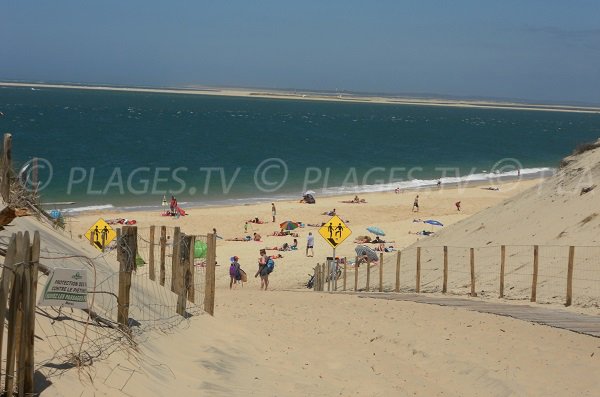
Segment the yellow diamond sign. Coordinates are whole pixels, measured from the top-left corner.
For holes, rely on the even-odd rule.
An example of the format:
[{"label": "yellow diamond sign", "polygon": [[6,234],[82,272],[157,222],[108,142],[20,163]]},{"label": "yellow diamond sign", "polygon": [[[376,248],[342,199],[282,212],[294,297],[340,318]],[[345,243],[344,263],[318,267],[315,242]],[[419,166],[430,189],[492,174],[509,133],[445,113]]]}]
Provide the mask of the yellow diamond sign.
[{"label": "yellow diamond sign", "polygon": [[90,243],[98,249],[102,251],[116,236],[116,233],[103,219],[99,219],[85,234],[85,236]]},{"label": "yellow diamond sign", "polygon": [[338,216],[334,216],[319,229],[319,233],[334,249],[340,244],[348,237],[350,236],[352,232]]}]

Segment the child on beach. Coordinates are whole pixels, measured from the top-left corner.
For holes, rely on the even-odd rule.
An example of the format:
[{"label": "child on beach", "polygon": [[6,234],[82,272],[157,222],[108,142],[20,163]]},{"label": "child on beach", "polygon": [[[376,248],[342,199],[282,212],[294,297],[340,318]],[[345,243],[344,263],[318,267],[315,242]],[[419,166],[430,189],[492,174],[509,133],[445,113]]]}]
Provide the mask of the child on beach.
[{"label": "child on beach", "polygon": [[417,195],[414,200],[412,211],[415,212],[415,208],[417,213],[419,210],[419,195]]},{"label": "child on beach", "polygon": [[238,261],[239,257],[235,256],[231,258],[232,263],[231,263],[229,271],[230,273],[230,289],[232,289],[233,285],[239,283],[241,283],[241,278],[240,265]]},{"label": "child on beach", "polygon": [[[307,257],[311,257],[314,256],[314,248],[313,250],[314,244],[314,237],[312,234],[312,232],[309,232],[307,239],[306,254]],[[308,255],[309,248],[311,251],[311,255]]]}]

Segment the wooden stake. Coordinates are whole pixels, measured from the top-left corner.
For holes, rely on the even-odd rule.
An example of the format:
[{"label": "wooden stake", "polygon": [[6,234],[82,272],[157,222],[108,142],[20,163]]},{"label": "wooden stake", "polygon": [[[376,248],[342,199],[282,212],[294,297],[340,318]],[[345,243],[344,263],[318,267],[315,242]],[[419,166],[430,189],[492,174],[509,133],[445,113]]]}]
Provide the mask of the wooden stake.
[{"label": "wooden stake", "polygon": [[204,310],[211,315],[214,315],[215,297],[215,281],[216,259],[216,234],[209,233],[207,236],[207,252],[206,259],[205,282]]},{"label": "wooden stake", "polygon": [[[14,266],[14,276],[11,288],[8,313],[8,333],[7,340],[6,371],[5,390],[8,395],[13,395],[15,379],[15,363],[16,353],[19,345],[18,336],[20,329],[18,325],[18,315],[19,307],[18,303],[20,300],[22,281],[21,283],[22,266]],[[16,248],[15,262],[19,263],[23,261],[24,256],[23,237],[20,231],[16,236],[15,242]]]},{"label": "wooden stake", "polygon": [[346,291],[347,283],[347,260],[344,261],[343,274],[343,291]]},{"label": "wooden stake", "polygon": [[[17,245],[16,241],[17,235],[13,233],[9,241],[4,262],[2,269],[2,273],[0,285],[0,324],[3,324],[0,327],[0,347],[3,346],[4,333],[7,314],[7,305],[9,300],[10,292],[14,279],[14,264],[16,261],[16,253]],[[3,360],[0,359],[0,373],[2,373],[2,364]]]},{"label": "wooden stake", "polygon": [[573,275],[574,261],[575,247],[570,245],[569,249],[568,266],[567,280],[566,301],[565,306],[570,306],[572,303],[572,285]]},{"label": "wooden stake", "polygon": [[397,252],[396,271],[395,288],[395,292],[400,292],[400,276],[401,256],[401,251],[399,251]]},{"label": "wooden stake", "polygon": [[324,291],[325,289],[325,285],[327,277],[326,275],[327,275],[326,269],[327,267],[326,263],[323,263],[321,269],[321,291]]},{"label": "wooden stake", "polygon": [[470,296],[475,297],[478,295],[475,291],[475,265],[474,252],[474,248],[470,248],[470,267],[471,285],[471,289]]},{"label": "wooden stake", "polygon": [[417,247],[416,258],[416,288],[415,288],[417,293],[420,293],[420,283],[421,275],[420,277],[421,271],[421,247]]},{"label": "wooden stake", "polygon": [[28,312],[28,334],[26,334],[26,343],[28,347],[28,352],[25,363],[25,385],[24,389],[25,394],[31,395],[35,392],[34,373],[34,366],[35,362],[34,358],[35,334],[35,318],[37,293],[38,273],[40,253],[40,245],[41,241],[39,232],[35,230],[31,252],[30,279],[29,297],[30,301],[30,307]]},{"label": "wooden stake", "polygon": [[164,286],[166,277],[165,273],[166,251],[166,226],[161,226],[160,249],[160,268],[159,281],[161,286]]},{"label": "wooden stake", "polygon": [[120,253],[118,256],[120,258],[118,304],[118,322],[123,330],[128,330],[129,326],[129,310],[131,282],[131,274],[136,265],[137,249],[137,226],[123,226],[122,233],[118,241],[117,248]]},{"label": "wooden stake", "polygon": [[181,232],[180,227],[175,227],[172,240],[172,258],[171,281],[171,291],[175,293],[179,293],[178,285],[177,281],[180,276],[180,261],[181,239]]},{"label": "wooden stake", "polygon": [[537,294],[537,289],[538,267],[538,245],[534,245],[534,254],[533,269],[532,284],[531,293],[531,297],[530,301],[532,302],[536,302]]},{"label": "wooden stake", "polygon": [[195,256],[194,258],[195,252],[195,236],[190,236],[189,258],[190,258],[186,279],[185,278],[187,293],[187,297],[190,302],[195,303]]},{"label": "wooden stake", "polygon": [[359,258],[357,255],[355,259],[354,274],[354,290],[355,292],[358,291],[358,280],[359,262]]},{"label": "wooden stake", "polygon": [[384,265],[383,257],[383,253],[380,253],[379,273],[379,292],[383,292],[383,263]]},{"label": "wooden stake", "polygon": [[443,262],[444,260],[443,267],[444,265],[443,272],[443,280],[442,293],[447,293],[448,273],[448,247],[444,245],[443,250]]},{"label": "wooden stake", "polygon": [[505,259],[506,249],[505,245],[501,245],[501,253],[500,274],[500,290],[499,297],[502,298],[504,297],[504,293],[505,273]]},{"label": "wooden stake", "polygon": [[367,269],[366,270],[366,292],[369,292],[370,288],[370,272],[371,268],[370,263],[370,261],[367,257],[366,265]]},{"label": "wooden stake", "polygon": [[149,279],[153,281],[155,281],[155,261],[154,257],[155,241],[155,226],[153,225],[154,226],[150,226],[150,233],[149,237],[150,241],[149,246],[149,253],[148,257],[149,265]]}]

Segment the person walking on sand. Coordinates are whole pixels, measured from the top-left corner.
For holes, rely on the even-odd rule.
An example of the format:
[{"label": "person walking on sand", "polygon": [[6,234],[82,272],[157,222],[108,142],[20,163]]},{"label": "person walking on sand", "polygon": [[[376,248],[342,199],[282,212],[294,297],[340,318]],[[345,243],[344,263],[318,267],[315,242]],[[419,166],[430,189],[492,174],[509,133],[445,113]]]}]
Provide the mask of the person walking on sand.
[{"label": "person walking on sand", "polygon": [[418,212],[419,210],[419,195],[417,195],[414,200],[413,206],[412,209],[413,212]]},{"label": "person walking on sand", "polygon": [[274,203],[272,203],[272,217],[274,224],[276,221],[276,208]]},{"label": "person walking on sand", "polygon": [[[309,232],[307,239],[306,254],[307,257],[313,257],[314,255],[314,237],[312,234],[312,232]],[[311,254],[312,255],[308,255],[309,250],[310,248]]]},{"label": "person walking on sand", "polygon": [[238,261],[239,257],[235,256],[231,258],[232,263],[231,263],[229,271],[230,273],[230,289],[232,289],[234,283],[235,284],[242,281],[241,280],[240,265]]},{"label": "person walking on sand", "polygon": [[266,250],[261,248],[260,252],[260,257],[258,261],[258,270],[255,275],[255,278],[260,275],[261,281],[261,290],[267,290],[268,284],[268,275],[269,275],[267,266],[268,258],[266,254]]},{"label": "person walking on sand", "polygon": [[461,201],[457,201],[455,204],[455,205],[457,209],[457,211],[461,211]]}]

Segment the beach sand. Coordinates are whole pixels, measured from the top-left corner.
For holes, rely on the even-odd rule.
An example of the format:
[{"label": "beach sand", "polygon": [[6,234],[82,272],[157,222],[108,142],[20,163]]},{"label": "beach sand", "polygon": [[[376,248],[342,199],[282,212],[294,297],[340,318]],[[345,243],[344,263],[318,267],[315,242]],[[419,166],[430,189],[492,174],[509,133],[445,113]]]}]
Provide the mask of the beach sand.
[{"label": "beach sand", "polygon": [[[336,249],[336,256],[355,258],[354,239],[362,235],[374,236],[365,229],[370,226],[376,226],[386,231],[385,241],[393,241],[384,245],[401,249],[417,241],[430,237],[414,234],[423,230],[435,231],[434,227],[414,220],[436,219],[447,226],[466,218],[538,183],[538,180],[523,180],[501,184],[498,191],[486,190],[487,184],[471,185],[459,187],[448,186],[399,193],[389,192],[360,194],[368,203],[352,204],[341,202],[353,199],[355,195],[330,197],[317,197],[315,205],[301,204],[297,201],[276,201],[277,215],[275,224],[271,218],[271,203],[254,204],[224,207],[206,207],[185,209],[189,215],[177,219],[161,216],[160,211],[144,211],[132,212],[104,211],[82,214],[72,219],[70,225],[73,238],[78,239],[100,218],[109,219],[121,218],[135,219],[140,230],[146,229],[153,225],[157,226],[180,227],[182,232],[189,234],[208,234],[214,227],[221,238],[217,240],[217,261],[221,266],[217,268],[217,285],[221,287],[228,283],[229,258],[236,255],[240,258],[240,263],[251,279],[249,287],[254,288],[257,284],[252,277],[257,269],[257,259],[261,248],[281,247],[285,243],[292,244],[294,236],[272,236],[273,232],[279,231],[279,224],[285,220],[300,221],[306,224],[319,224],[328,221],[332,216],[322,214],[335,208],[338,215],[352,231],[350,237]],[[280,253],[284,257],[276,261],[277,270],[271,278],[271,289],[286,289],[301,287],[316,264],[324,261],[326,257],[332,255],[332,248],[318,233],[319,227],[306,226],[295,230],[299,247],[298,251],[267,251],[273,254]],[[305,254],[306,242],[309,231],[315,236],[314,257],[308,259]],[[261,234],[262,242],[225,241],[232,238],[239,238],[256,233]],[[245,221],[256,217],[268,223],[262,224],[248,223],[248,233],[243,232]],[[419,195],[420,211],[416,212],[411,211],[415,195]],[[461,200],[461,212],[457,211],[455,204]]]},{"label": "beach sand", "polygon": [[[395,301],[369,299],[343,294],[316,293],[301,287],[313,266],[331,253],[331,247],[317,234],[314,258],[306,258],[304,251],[307,232],[317,233],[317,228],[298,228],[300,250],[282,254],[271,277],[270,291],[261,291],[257,279],[253,278],[259,248],[292,242],[292,237],[267,236],[278,228],[278,223],[287,219],[311,223],[326,222],[330,217],[321,213],[335,208],[354,233],[338,249],[338,255],[354,256],[354,237],[368,234],[366,226],[381,227],[398,249],[430,238],[408,233],[423,230],[425,225],[412,220],[433,218],[444,223],[446,227],[468,221],[473,214],[500,208],[540,181],[530,180],[499,185],[499,191],[486,190],[487,185],[472,185],[464,188],[446,187],[400,193],[388,192],[361,195],[367,204],[348,204],[339,202],[354,196],[317,198],[317,204],[309,205],[291,201],[277,202],[277,222],[251,226],[263,236],[263,242],[242,242],[218,240],[215,317],[204,315],[195,316],[166,332],[148,331],[134,349],[117,349],[107,357],[93,361],[93,365],[72,368],[54,376],[42,396],[167,396],[318,396],[327,395],[382,396],[403,395],[426,396],[597,396],[600,391],[600,344],[597,338],[505,317],[473,312],[462,309]],[[103,212],[81,214],[70,225],[74,243],[66,236],[56,236],[56,245],[81,243],[83,252],[94,251],[79,236],[100,217],[135,219],[141,231],[152,225],[180,226],[185,233],[207,234],[215,226],[219,235],[228,238],[244,235],[244,220],[256,217],[269,221],[271,216],[270,202],[243,206],[192,208],[187,216],[176,219],[163,217],[157,212]],[[249,283],[229,290],[228,257],[238,254],[242,266],[249,273]],[[42,316],[37,325],[48,330],[40,336],[68,341],[67,336],[53,335],[60,326]],[[54,347],[43,339],[36,341],[36,347],[52,357]],[[420,212],[411,212],[415,194],[420,196]],[[453,204],[460,200],[462,204],[460,213]]]}]

